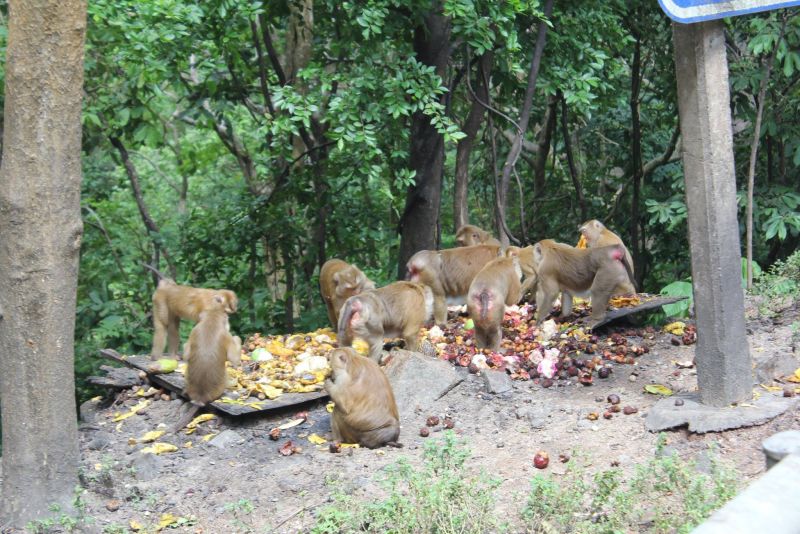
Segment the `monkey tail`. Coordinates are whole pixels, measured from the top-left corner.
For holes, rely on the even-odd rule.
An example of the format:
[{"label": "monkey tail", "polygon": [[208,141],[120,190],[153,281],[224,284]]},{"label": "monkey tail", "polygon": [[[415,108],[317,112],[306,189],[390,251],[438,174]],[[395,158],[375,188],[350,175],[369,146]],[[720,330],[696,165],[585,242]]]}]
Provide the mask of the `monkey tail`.
[{"label": "monkey tail", "polygon": [[386,445],[391,447],[398,448],[403,448],[404,446],[403,444],[395,441],[389,441],[391,442],[386,442]]},{"label": "monkey tail", "polygon": [[628,275],[630,282],[633,287],[635,291],[639,291],[637,289],[635,280],[632,269],[630,265],[627,260],[627,255],[623,246],[617,245],[618,249],[620,250],[621,254],[620,260],[624,266]]},{"label": "monkey tail", "polygon": [[154,267],[146,263],[142,262],[141,261],[141,265],[155,273],[159,278],[159,281],[164,280],[171,282],[175,283],[174,282],[171,278],[165,275],[158,270]]},{"label": "monkey tail", "polygon": [[490,296],[488,291],[485,289],[481,291],[479,296],[480,308],[480,317],[482,321],[486,320],[490,305]]}]

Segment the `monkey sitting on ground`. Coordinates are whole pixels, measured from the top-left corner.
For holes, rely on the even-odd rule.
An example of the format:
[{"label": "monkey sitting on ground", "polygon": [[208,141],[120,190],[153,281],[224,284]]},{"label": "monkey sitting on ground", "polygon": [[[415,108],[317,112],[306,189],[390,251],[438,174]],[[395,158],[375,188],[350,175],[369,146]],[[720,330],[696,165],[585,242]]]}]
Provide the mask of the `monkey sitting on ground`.
[{"label": "monkey sitting on ground", "polygon": [[379,447],[385,444],[398,446],[397,442],[400,432],[399,415],[391,386],[385,374],[374,361],[359,355],[353,348],[339,348],[330,352],[328,357],[331,370],[330,376],[325,382],[325,388],[335,404],[331,419],[332,432],[335,440],[346,443],[358,443],[369,448]]},{"label": "monkey sitting on ground", "polygon": [[419,350],[419,332],[424,323],[431,317],[433,305],[433,296],[430,288],[418,283],[399,281],[377,289],[370,290],[349,298],[342,309],[338,325],[338,341],[340,346],[351,346],[354,337],[363,338],[369,345],[369,355],[376,363],[380,363],[384,337],[403,337],[406,349],[412,351]]},{"label": "monkey sitting on ground", "polygon": [[592,324],[596,324],[605,318],[609,300],[612,295],[635,292],[633,274],[625,256],[624,246],[616,245],[598,248],[580,249],[548,239],[540,241],[534,245],[533,254],[538,275],[537,304],[537,323],[541,324],[552,308],[555,299],[562,291],[562,305],[561,318],[571,314],[573,296],[590,291],[592,310]]},{"label": "monkey sitting on ground", "polygon": [[578,229],[585,239],[588,248],[594,248],[614,245],[618,244],[622,246],[625,252],[625,256],[627,261],[630,266],[631,272],[635,272],[632,258],[627,248],[621,238],[616,234],[608,229],[603,223],[596,219],[592,219],[582,224]]},{"label": "monkey sitting on ground", "polygon": [[437,251],[423,250],[414,254],[407,263],[407,280],[421,283],[431,288],[434,299],[434,318],[437,325],[445,325],[447,318],[447,308],[448,300],[454,303],[463,303],[473,279],[478,272],[488,263],[498,257],[500,249],[499,245],[477,245]]},{"label": "monkey sitting on ground", "polygon": [[153,314],[154,332],[151,359],[158,359],[163,353],[166,343],[170,354],[176,355],[179,347],[179,326],[181,318],[197,322],[202,311],[215,307],[214,303],[215,297],[220,297],[224,303],[224,312],[228,314],[237,312],[238,299],[233,291],[225,289],[208,289],[179,285],[169,279],[165,278],[159,281],[158,286],[152,297],[153,303]]},{"label": "monkey sitting on ground", "polygon": [[375,284],[360,270],[355,266],[338,259],[332,259],[325,262],[320,271],[319,281],[321,295],[326,304],[328,316],[333,328],[337,328],[339,315],[342,306],[347,299],[364,291],[375,288]]},{"label": "monkey sitting on ground", "polygon": [[497,258],[485,266],[474,278],[469,289],[467,306],[470,316],[473,320],[475,329],[475,339],[477,348],[488,348],[494,351],[499,349],[502,336],[502,330],[501,326],[506,305],[516,304],[520,298],[520,278],[522,274],[518,258],[514,256]]},{"label": "monkey sitting on ground", "polygon": [[474,225],[468,225],[460,226],[456,233],[456,242],[458,247],[470,246],[482,244],[501,246],[500,241],[495,238],[488,232]]},{"label": "monkey sitting on ground", "polygon": [[188,360],[185,378],[186,382],[185,392],[194,404],[201,406],[217,399],[224,393],[227,381],[226,360],[238,367],[241,363],[241,341],[238,336],[234,337],[229,332],[228,316],[225,309],[225,302],[222,296],[218,295],[213,298],[215,306],[200,312],[199,322],[194,326],[184,347],[184,357]]},{"label": "monkey sitting on ground", "polygon": [[519,266],[524,278],[520,290],[520,300],[524,299],[526,294],[529,292],[534,296],[531,300],[535,300],[535,295],[537,288],[537,276],[533,253],[533,244],[526,247],[509,246],[505,252],[505,257],[514,257],[518,258]]}]

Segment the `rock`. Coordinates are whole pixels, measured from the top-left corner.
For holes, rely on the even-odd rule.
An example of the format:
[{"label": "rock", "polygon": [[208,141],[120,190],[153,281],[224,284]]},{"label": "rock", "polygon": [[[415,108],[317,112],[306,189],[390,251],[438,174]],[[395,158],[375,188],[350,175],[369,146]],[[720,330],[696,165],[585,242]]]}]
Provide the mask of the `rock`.
[{"label": "rock", "polygon": [[764,351],[750,350],[753,360],[753,364],[757,382],[760,383],[768,383],[777,378],[792,374],[800,365],[797,358],[793,355],[788,340],[782,341],[772,340],[775,345],[771,345]]},{"label": "rock", "polygon": [[244,437],[232,430],[228,429],[225,430],[209,441],[209,444],[220,449],[226,449],[235,445],[244,442]]},{"label": "rock", "polygon": [[106,432],[100,431],[94,433],[93,437],[86,446],[90,450],[98,451],[103,450],[110,447],[112,443],[111,435]]},{"label": "rock", "polygon": [[503,371],[484,370],[482,374],[485,386],[487,392],[495,394],[504,393],[512,389],[512,382],[508,374]]},{"label": "rock", "polygon": [[542,428],[546,425],[549,414],[544,408],[537,408],[525,406],[516,409],[515,414],[518,419],[526,419],[532,429],[538,429]]},{"label": "rock", "polygon": [[164,465],[164,460],[160,457],[154,454],[143,454],[139,453],[130,464],[135,470],[134,476],[137,480],[144,481],[149,481],[158,477]]},{"label": "rock", "polygon": [[289,477],[285,477],[278,480],[277,483],[278,488],[284,491],[288,491],[296,493],[301,490],[303,485],[302,480],[298,477],[291,476]]},{"label": "rock", "polygon": [[421,354],[400,349],[392,350],[390,359],[384,369],[391,384],[401,417],[401,422],[413,418],[416,407],[425,410],[435,401],[462,381],[463,377],[458,374],[450,363],[442,360],[427,357]]},{"label": "rock", "polygon": [[86,401],[80,405],[79,409],[80,421],[87,423],[91,423],[95,421],[100,410],[100,399],[95,400],[90,400]]},{"label": "rock", "polygon": [[767,461],[767,467],[769,468],[776,464],[789,454],[800,453],[800,430],[787,430],[773,435],[763,441],[762,448],[765,454]]}]

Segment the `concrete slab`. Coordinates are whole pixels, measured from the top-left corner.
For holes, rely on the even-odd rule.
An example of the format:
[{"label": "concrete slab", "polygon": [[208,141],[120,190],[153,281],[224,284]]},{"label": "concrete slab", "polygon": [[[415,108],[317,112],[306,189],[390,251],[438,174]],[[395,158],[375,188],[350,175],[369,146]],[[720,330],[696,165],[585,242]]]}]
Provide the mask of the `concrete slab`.
[{"label": "concrete slab", "polygon": [[391,384],[402,422],[414,417],[416,409],[423,410],[464,379],[449,362],[426,356],[422,354],[399,349],[395,349],[385,360],[386,364],[384,369]]},{"label": "concrete slab", "polygon": [[[715,407],[702,404],[697,393],[675,395],[661,400],[650,409],[645,420],[646,428],[651,431],[660,431],[686,425],[691,432],[702,433],[720,431],[763,424],[798,404],[799,398],[787,398],[774,396],[770,394],[763,395],[757,400],[739,406]],[[676,406],[675,401],[678,397],[684,401],[682,406]]]}]

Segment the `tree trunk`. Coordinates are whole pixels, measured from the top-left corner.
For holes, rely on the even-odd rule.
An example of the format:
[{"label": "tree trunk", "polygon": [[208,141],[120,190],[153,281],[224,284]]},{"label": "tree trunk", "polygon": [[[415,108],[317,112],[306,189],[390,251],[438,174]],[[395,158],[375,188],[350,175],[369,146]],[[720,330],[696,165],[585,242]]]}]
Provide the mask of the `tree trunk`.
[{"label": "tree trunk", "polygon": [[[439,222],[444,154],[443,138],[432,123],[430,117],[421,112],[416,112],[412,117],[409,158],[411,167],[416,173],[414,185],[408,189],[405,209],[399,224],[401,237],[398,267],[399,276],[404,278],[406,262],[415,252],[424,249],[437,249],[439,242]],[[415,29],[413,44],[417,59],[423,64],[434,67],[437,74],[443,78],[449,56],[450,21],[442,12],[441,4],[436,2],[432,11],[424,17],[424,24]]]},{"label": "tree trunk", "polygon": [[492,51],[488,51],[478,59],[478,73],[475,94],[469,114],[462,127],[462,131],[467,136],[458,141],[455,168],[454,209],[454,232],[464,225],[469,223],[468,200],[469,166],[472,147],[482,122],[486,107],[481,102],[489,102],[488,75],[491,70],[493,62],[493,55]]},{"label": "tree trunk", "polygon": [[8,46],[6,54],[3,164],[0,173],[0,315],[0,390],[3,445],[2,468],[3,478],[0,511],[3,527],[18,526],[50,514],[49,507],[55,504],[68,513],[72,508],[79,458],[74,386],[74,334],[79,253],[83,230],[80,209],[81,171],[81,113],[86,6],[83,0],[12,0],[9,7]]},{"label": "tree trunk", "polygon": [[588,221],[588,211],[586,201],[583,192],[575,162],[571,143],[570,134],[568,127],[568,108],[565,98],[561,94],[561,121],[566,154],[568,162],[568,166],[576,195],[576,199],[581,215],[581,221]]},{"label": "tree trunk", "polygon": [[633,183],[630,229],[631,233],[631,248],[635,270],[636,284],[637,288],[642,288],[642,275],[645,270],[642,260],[643,256],[642,252],[643,244],[640,238],[639,224],[640,214],[640,198],[643,173],[641,143],[641,128],[639,110],[639,101],[641,81],[641,42],[638,35],[634,35],[635,40],[634,55],[631,71],[631,91],[629,104],[631,112],[631,152]]},{"label": "tree trunk", "polygon": [[552,134],[555,129],[556,121],[556,107],[558,103],[558,97],[552,94],[548,99],[548,103],[543,120],[543,124],[537,137],[536,143],[537,147],[534,169],[534,181],[533,196],[535,200],[539,200],[544,196],[545,188],[545,166],[551,143]]},{"label": "tree trunk", "polygon": [[[519,129],[505,161],[496,197],[497,203],[496,210],[498,227],[503,229],[499,237],[503,245],[508,245],[510,236],[505,219],[505,213],[508,185],[510,181],[510,177],[520,153],[522,146],[522,141],[529,122],[532,105],[532,101],[542,55],[546,40],[547,24],[543,21],[539,23],[537,40],[530,66],[520,119],[518,123]],[[549,18],[552,12],[553,0],[547,0],[543,12],[545,17]]]}]

